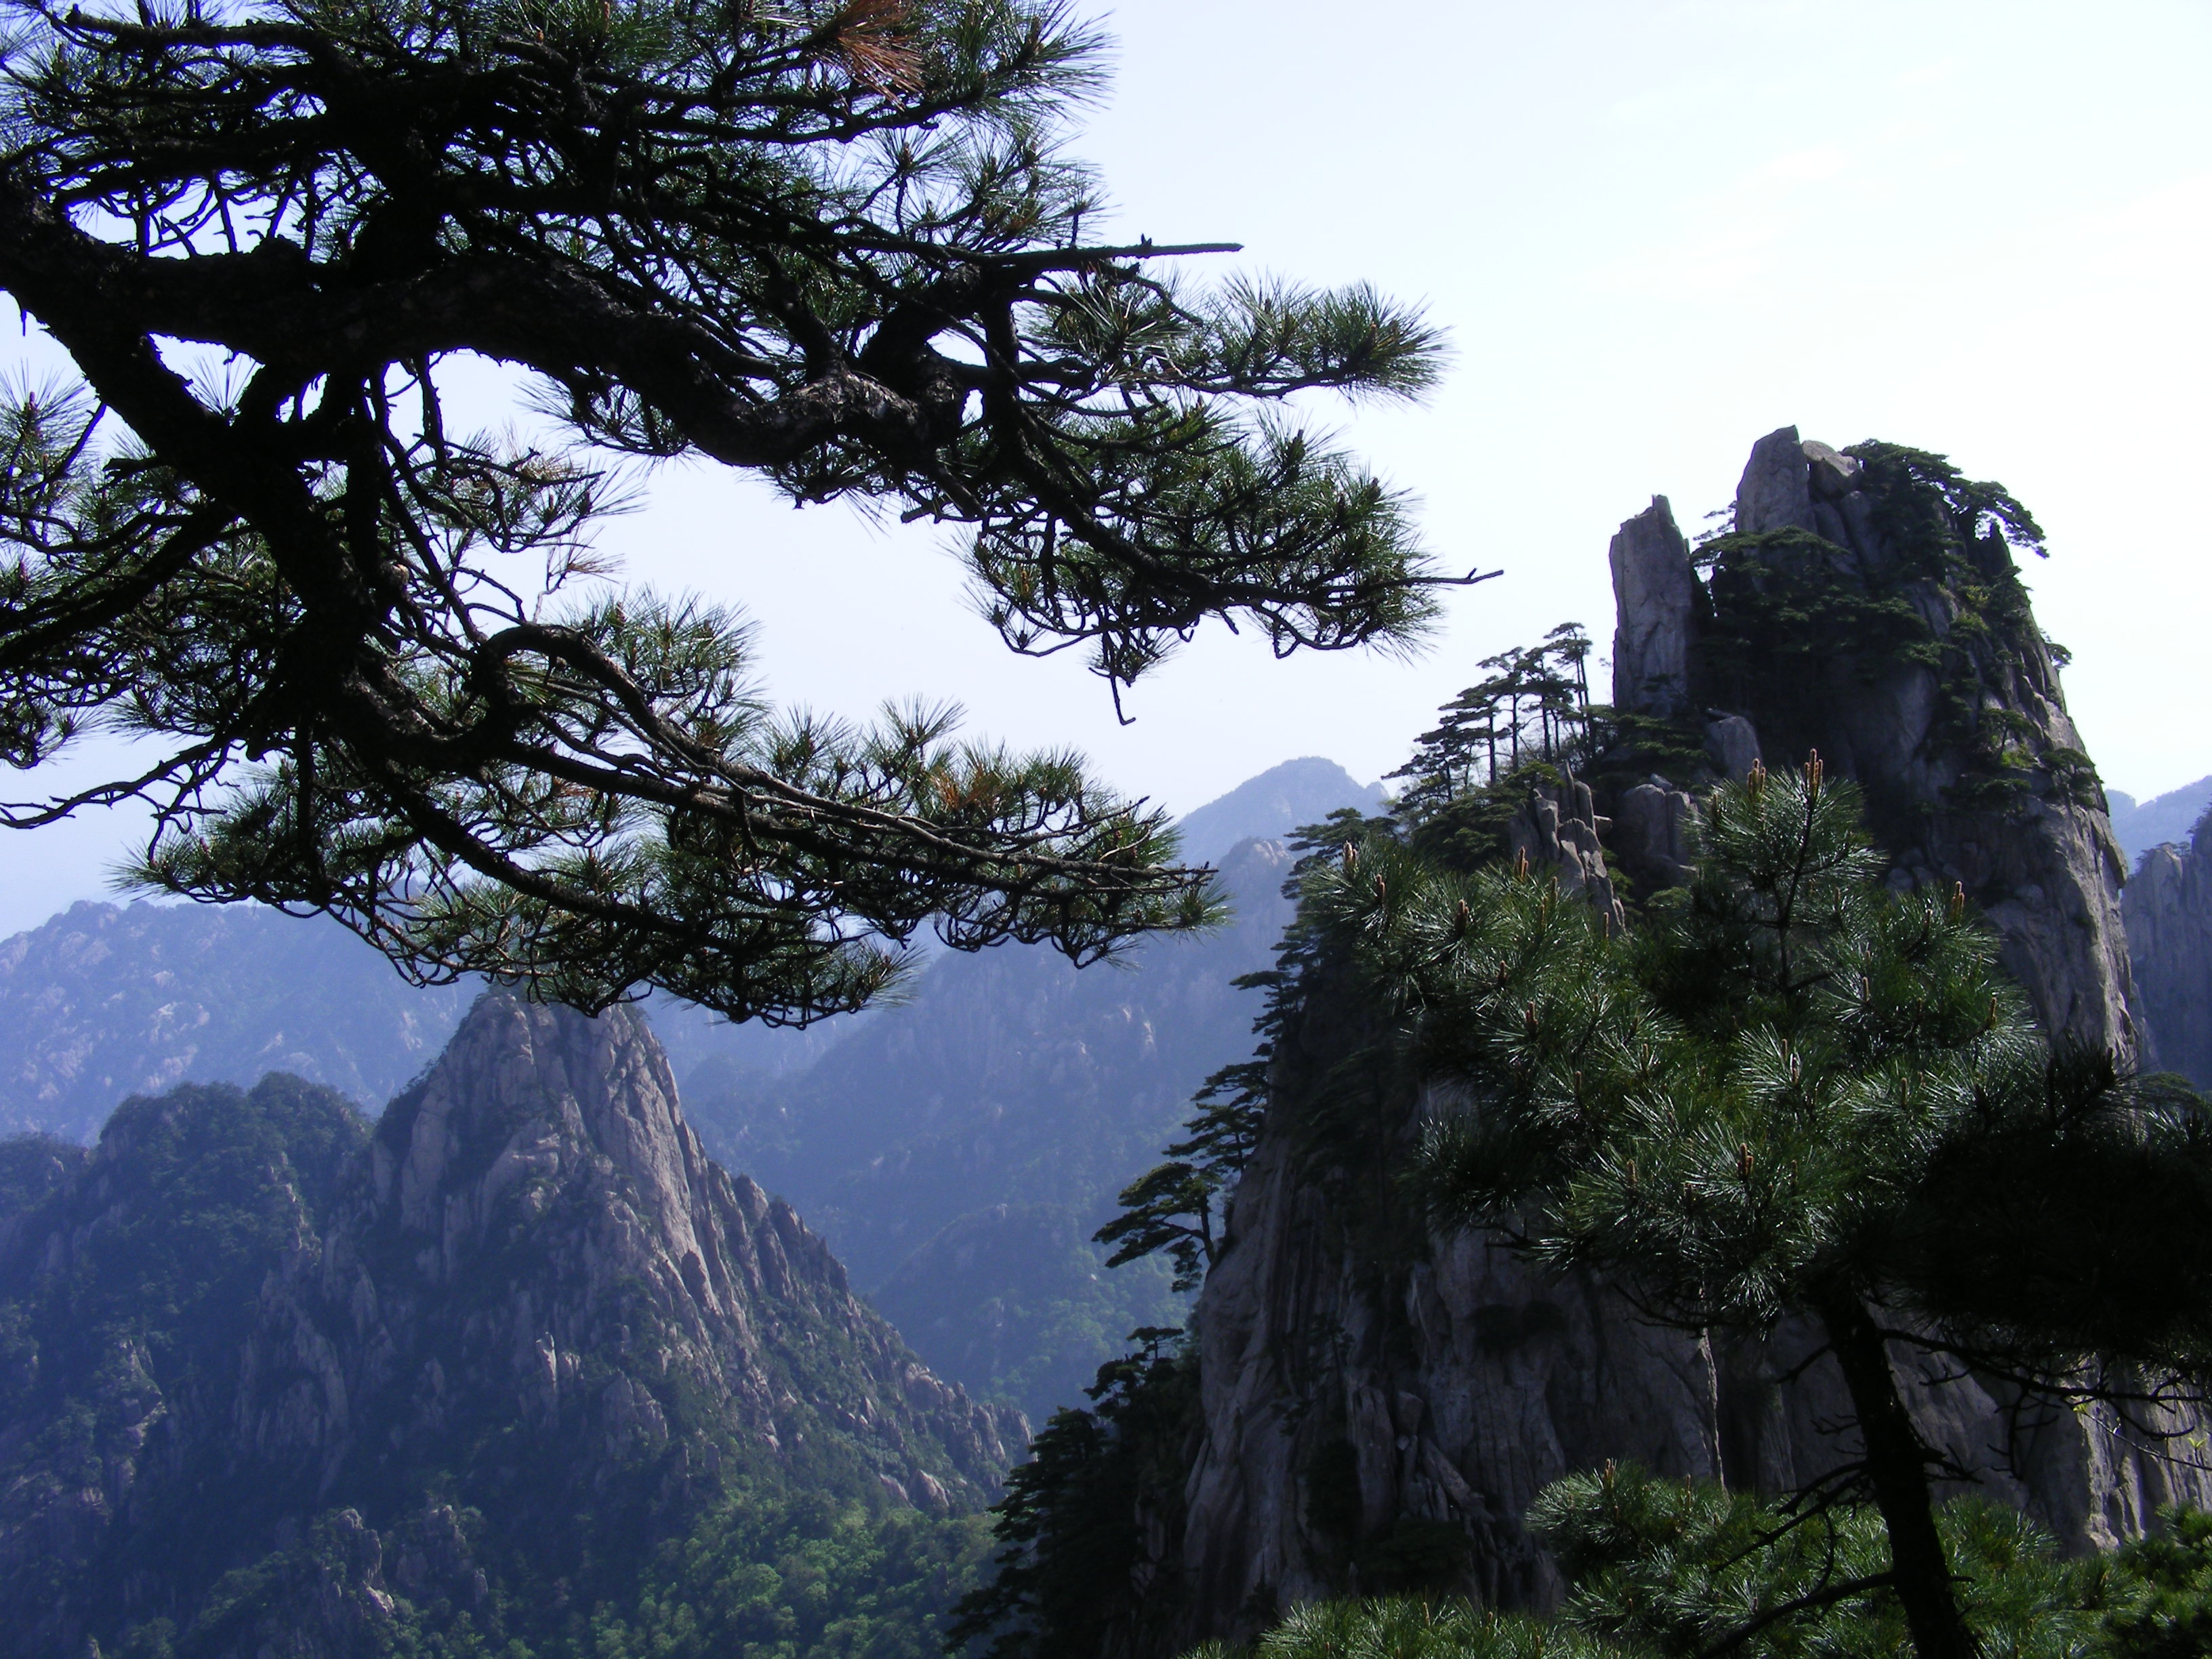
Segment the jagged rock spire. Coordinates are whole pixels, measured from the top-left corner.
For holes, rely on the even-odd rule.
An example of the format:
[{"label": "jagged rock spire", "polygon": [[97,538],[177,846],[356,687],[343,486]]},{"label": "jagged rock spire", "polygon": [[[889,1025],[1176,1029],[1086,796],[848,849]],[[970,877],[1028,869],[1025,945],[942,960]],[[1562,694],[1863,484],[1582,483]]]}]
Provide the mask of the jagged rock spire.
[{"label": "jagged rock spire", "polygon": [[1676,525],[1667,497],[1656,495],[1647,510],[1625,521],[1609,546],[1609,560],[1618,609],[1613,664],[1613,701],[1617,708],[1638,714],[1673,718],[1689,707],[1691,653],[1704,596],[1692,567],[1689,546]]},{"label": "jagged rock spire", "polygon": [[[395,1403],[417,1366],[437,1364],[447,1390],[467,1389],[544,1428],[564,1427],[623,1454],[689,1434],[779,1453],[795,1439],[837,1435],[892,1488],[928,1508],[974,1503],[989,1495],[1022,1437],[1018,1423],[937,1381],[852,1293],[842,1267],[787,1205],[711,1162],[682,1113],[667,1061],[641,1012],[624,1006],[596,1018],[495,991],[477,1003],[431,1072],[393,1102],[377,1127],[366,1165],[346,1191],[315,1276],[302,1284],[297,1316],[323,1329],[338,1308],[374,1307],[378,1329],[348,1349],[348,1397]],[[329,1454],[343,1462],[385,1455],[335,1425]]]}]

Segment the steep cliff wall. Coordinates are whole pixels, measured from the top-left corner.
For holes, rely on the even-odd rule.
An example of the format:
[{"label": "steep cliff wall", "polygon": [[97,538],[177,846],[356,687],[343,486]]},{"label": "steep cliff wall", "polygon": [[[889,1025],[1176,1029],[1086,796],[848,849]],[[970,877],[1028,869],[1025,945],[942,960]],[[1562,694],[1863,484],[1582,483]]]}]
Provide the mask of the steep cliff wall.
[{"label": "steep cliff wall", "polygon": [[809,1490],[828,1499],[964,1512],[992,1497],[1023,1425],[937,1380],[849,1291],[842,1268],[787,1206],[709,1162],[681,1114],[665,1061],[639,1014],[623,1008],[595,1020],[493,994],[476,1005],[440,1062],[368,1132],[340,1098],[291,1079],[131,1103],[79,1161],[17,1158],[21,1204],[0,1222],[0,1294],[9,1363],[0,1395],[0,1620],[18,1653],[68,1653],[159,1618],[207,1637],[195,1650],[252,1652],[264,1634],[298,1627],[283,1650],[305,1656],[385,1650],[409,1601],[524,1630],[560,1621],[570,1596],[632,1595],[653,1548],[734,1491]]},{"label": "steep cliff wall", "polygon": [[2182,1073],[2200,1088],[2212,1089],[2212,817],[2200,821],[2188,844],[2165,843],[2150,848],[2124,892],[2126,932],[2136,981],[2141,989],[2150,1041],[2146,1063],[2156,1068]]},{"label": "steep cliff wall", "polygon": [[[1423,1106],[1405,1079],[1346,1073],[1366,1033],[1322,979],[1313,982],[1277,1046],[1267,1132],[1235,1194],[1226,1243],[1194,1316],[1201,1402],[1177,1540],[1191,1634],[1247,1634],[1275,1607],[1319,1595],[1391,1587],[1419,1559],[1490,1599],[1542,1600],[1552,1588],[1518,1518],[1539,1486],[1613,1457],[1771,1491],[1790,1491],[1851,1455],[1828,1426],[1846,1414],[1832,1366],[1809,1366],[1797,1334],[1729,1352],[1648,1326],[1600,1285],[1540,1275],[1474,1237],[1432,1231],[1395,1178]],[[1662,498],[1624,526],[1611,551],[1622,612],[1616,635],[1616,702],[1647,721],[1679,724],[1671,753],[1704,751],[1706,777],[1814,749],[1866,787],[1899,883],[1957,883],[1990,914],[2049,1029],[2129,1051],[2137,1038],[2118,904],[2120,860],[2008,550],[1972,503],[1932,527],[1900,511],[1897,465],[1863,478],[1861,464],[1784,430],[1761,441],[1743,478],[1735,533],[1708,550],[1717,572],[1702,582]],[[2212,1498],[2212,1484],[2132,1442],[2109,1417],[2012,1419],[2001,1389],[1971,1379],[1929,1382],[1911,1401],[1924,1436],[2076,1547],[2128,1535],[2169,1498]],[[1575,878],[1603,905],[1586,848],[1629,846],[1640,890],[1680,873],[1692,777],[1651,778],[1632,768],[1590,798],[1553,799],[1522,827],[1532,866]]]},{"label": "steep cliff wall", "polygon": [[[1671,1475],[1719,1474],[1717,1374],[1703,1344],[1644,1325],[1595,1284],[1539,1276],[1474,1235],[1437,1236],[1422,1223],[1396,1177],[1418,1133],[1419,1102],[1402,1079],[1343,1071],[1371,1033],[1361,1012],[1330,994],[1326,979],[1314,985],[1277,1042],[1267,1128],[1235,1193],[1227,1247],[1206,1280],[1193,1324],[1199,1348],[1201,1425],[1186,1487],[1181,1567],[1191,1623],[1183,1635],[1245,1635],[1281,1607],[1354,1588],[1391,1589],[1408,1559],[1421,1551],[1462,1549],[1465,1586],[1494,1603],[1540,1601],[1553,1589],[1518,1520],[1538,1489],[1573,1469],[1631,1457]],[[1523,842],[1533,870],[1583,866],[1578,844],[1597,835],[1586,793],[1537,820],[1566,835]],[[1350,1114],[1358,1133],[1329,1133]]]},{"label": "steep cliff wall", "polygon": [[2007,537],[2032,538],[2033,525],[2002,522],[2014,505],[1994,487],[1947,478],[1881,445],[1863,461],[1784,428],[1755,446],[1738,488],[1733,533],[1712,546],[1711,624],[1696,650],[1698,696],[1711,710],[1748,718],[1770,762],[1791,764],[1817,748],[1832,772],[1853,778],[1867,791],[1870,825],[1905,882],[1964,889],[2003,936],[2005,964],[2028,992],[2047,1030],[2132,1055],[2139,1042],[2119,901],[2126,871],[2094,771],[2065,707],[2052,648],[2033,617]]}]

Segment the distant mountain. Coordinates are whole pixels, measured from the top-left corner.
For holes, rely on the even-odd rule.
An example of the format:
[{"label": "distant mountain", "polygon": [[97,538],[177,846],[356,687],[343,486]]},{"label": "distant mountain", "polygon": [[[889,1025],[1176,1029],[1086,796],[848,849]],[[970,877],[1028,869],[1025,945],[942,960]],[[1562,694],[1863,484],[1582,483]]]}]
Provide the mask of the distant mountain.
[{"label": "distant mountain", "polygon": [[[481,984],[415,988],[403,980],[381,955],[334,922],[249,906],[82,903],[0,944],[0,1133],[36,1132],[88,1141],[126,1094],[159,1092],[182,1080],[249,1085],[273,1070],[332,1087],[373,1113],[416,1075],[450,1036]],[[815,1059],[866,1018],[795,1032],[732,1024],[717,1016],[656,997],[646,1004],[676,1070],[684,1074],[711,1060],[770,1076]]]},{"label": "distant mountain", "polygon": [[197,1084],[124,1104],[90,1152],[34,1138],[0,1146],[0,1625],[9,1656],[76,1659],[88,1653],[323,1659],[410,1653],[933,1654],[935,1618],[969,1576],[983,1541],[975,1510],[994,1493],[1022,1425],[939,1382],[850,1291],[842,1267],[787,1206],[710,1163],[678,1109],[666,1060],[635,1010],[593,1019],[492,994],[476,1005],[441,1060],[370,1128],[335,1091],[291,1077],[270,1076],[252,1091]]},{"label": "distant mountain", "polygon": [[249,1085],[274,1070],[334,1088],[362,1105],[379,1107],[435,1056],[474,993],[472,988],[415,988],[404,983],[380,954],[335,924],[258,908],[79,902],[40,927],[0,942],[0,1133],[34,1130],[77,1141],[88,1140],[125,1095],[159,1092],[182,1080]]},{"label": "distant mountain", "polygon": [[686,1092],[693,1118],[717,1154],[791,1199],[831,1242],[860,1284],[930,1364],[979,1394],[1018,1404],[1033,1419],[1074,1401],[1133,1327],[1180,1322],[1182,1308],[1152,1262],[1106,1273],[1089,1236],[1115,1212],[1117,1192],[1154,1162],[1190,1110],[1190,1097],[1212,1071],[1250,1056],[1259,994],[1233,987],[1236,977],[1268,966],[1291,908],[1280,892],[1291,857],[1280,841],[1246,841],[1220,866],[1237,906],[1234,921],[1211,937],[1149,940],[1124,963],[1077,969],[1050,951],[1009,949],[943,958],[927,972],[909,1004],[884,1010],[806,1070],[777,1079],[694,1078]]},{"label": "distant mountain", "polygon": [[[1107,1274],[1089,1235],[1113,1213],[1117,1191],[1154,1161],[1209,1072],[1249,1054],[1257,999],[1229,981],[1267,965],[1290,910],[1278,890],[1287,863],[1276,838],[1342,805],[1375,809],[1381,794],[1324,759],[1276,766],[1184,819],[1187,853],[1220,863],[1238,908],[1233,924],[1209,939],[1150,941],[1122,964],[1077,971],[1050,950],[1011,947],[972,957],[942,953],[921,974],[909,1001],[795,1032],[736,1025],[657,998],[644,1004],[699,1128],[720,1158],[791,1199],[851,1264],[857,1281],[940,1371],[988,1397],[1015,1402],[1036,1417],[1074,1399],[1130,1328],[1181,1317],[1164,1274],[1142,1266]],[[372,1113],[417,1074],[456,1028],[473,988],[410,989],[378,955],[334,924],[254,908],[83,904],[0,945],[0,1130],[35,1130],[82,1143],[126,1094],[158,1092],[184,1080],[248,1085],[274,1069],[331,1087]]]},{"label": "distant mountain", "polygon": [[[161,1091],[181,1080],[251,1085],[272,1069],[326,1085],[374,1113],[436,1054],[480,987],[411,988],[375,951],[332,921],[289,917],[260,907],[82,902],[35,928],[0,941],[0,1133],[33,1131],[87,1142],[126,1094]],[[657,996],[645,1003],[678,1078],[708,1077],[721,1087],[804,1071],[879,1016],[870,1012],[795,1031],[729,1022]],[[1305,759],[1279,766],[1199,809],[1184,820],[1188,852],[1213,861],[1248,836],[1277,836],[1343,804],[1370,805],[1378,795],[1328,760]]]},{"label": "distant mountain", "polygon": [[2132,865],[2151,848],[2162,844],[2187,842],[2197,822],[2212,805],[2212,775],[2139,804],[2124,791],[2106,790],[2113,832]]},{"label": "distant mountain", "polygon": [[2145,1061],[2152,1068],[2180,1073],[2200,1089],[2212,1090],[2212,823],[2184,842],[2160,842],[2148,850],[2123,893],[2124,914],[2133,973],[2148,1032]]},{"label": "distant mountain", "polygon": [[1331,811],[1348,805],[1371,813],[1380,809],[1384,796],[1380,784],[1360,785],[1336,763],[1317,757],[1285,761],[1188,814],[1179,823],[1185,856],[1199,861],[1217,862],[1241,841],[1255,838],[1280,838],[1294,828],[1321,821]]}]

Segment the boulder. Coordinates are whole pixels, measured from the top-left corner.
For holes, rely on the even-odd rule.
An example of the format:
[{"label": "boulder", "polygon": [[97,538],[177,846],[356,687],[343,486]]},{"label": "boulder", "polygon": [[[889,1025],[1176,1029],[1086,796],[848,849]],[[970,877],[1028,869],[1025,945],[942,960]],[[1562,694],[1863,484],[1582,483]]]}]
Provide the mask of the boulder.
[{"label": "boulder", "polygon": [[1735,505],[1734,531],[1747,535],[1792,527],[1816,530],[1810,480],[1812,468],[1796,427],[1781,428],[1760,439],[1754,446],[1739,483]]},{"label": "boulder", "polygon": [[1689,550],[1664,496],[1654,496],[1650,508],[1624,522],[1610,544],[1609,556],[1618,618],[1613,650],[1613,703],[1618,708],[1662,717],[1673,716],[1687,705],[1690,650],[1696,629],[1700,592],[1690,560]]},{"label": "boulder", "polygon": [[1750,720],[1741,715],[1725,714],[1709,720],[1705,729],[1705,754],[1720,775],[1741,781],[1762,758],[1757,731]]}]

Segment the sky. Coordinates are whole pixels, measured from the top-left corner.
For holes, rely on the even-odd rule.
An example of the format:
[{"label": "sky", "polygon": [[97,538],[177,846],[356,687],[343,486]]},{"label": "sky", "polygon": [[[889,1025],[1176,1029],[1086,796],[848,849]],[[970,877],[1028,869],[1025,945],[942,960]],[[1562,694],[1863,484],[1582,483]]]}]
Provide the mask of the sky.
[{"label": "sky", "polygon": [[[1425,307],[1453,346],[1444,385],[1419,408],[1309,407],[1418,501],[1424,540],[1444,564],[1504,574],[1450,596],[1446,622],[1417,659],[1352,653],[1274,661],[1259,641],[1212,629],[1127,695],[1127,726],[1079,660],[1014,659],[973,611],[943,532],[873,524],[841,507],[793,512],[742,478],[704,465],[667,468],[603,540],[631,579],[741,605],[757,622],[763,679],[779,700],[854,717],[915,696],[963,703],[972,733],[1024,747],[1078,747],[1121,789],[1184,812],[1286,757],[1324,754],[1365,781],[1389,772],[1483,658],[1572,618],[1610,636],[1607,542],[1619,522],[1663,493],[1688,530],[1727,503],[1752,442],[1783,424],[1839,446],[1874,436],[1947,453],[1970,475],[2007,483],[2049,532],[2051,558],[2027,572],[2044,628],[2072,651],[2068,701],[2106,783],[2144,799],[2212,773],[2203,660],[2212,644],[2212,529],[2197,495],[2212,487],[2211,379],[2212,6],[2206,0],[1802,4],[1780,0],[1323,4],[1307,0],[1131,0],[1102,10],[1117,40],[1115,83],[1073,143],[1103,175],[1121,236],[1244,243],[1215,265],[1330,284],[1364,281]],[[0,842],[0,936],[104,890],[132,824],[112,814]]]}]

